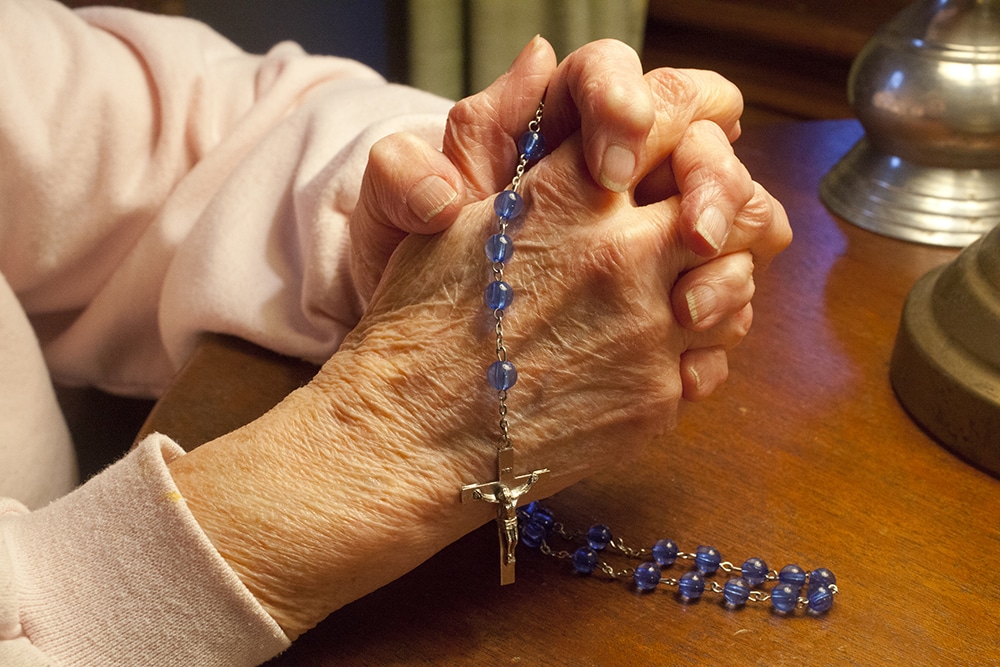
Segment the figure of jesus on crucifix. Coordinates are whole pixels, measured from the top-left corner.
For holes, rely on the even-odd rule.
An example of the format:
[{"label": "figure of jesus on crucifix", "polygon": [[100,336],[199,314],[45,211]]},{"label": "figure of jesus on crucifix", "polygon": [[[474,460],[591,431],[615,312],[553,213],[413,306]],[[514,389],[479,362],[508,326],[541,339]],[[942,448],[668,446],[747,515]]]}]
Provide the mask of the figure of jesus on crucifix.
[{"label": "figure of jesus on crucifix", "polygon": [[497,451],[498,481],[462,486],[462,502],[483,501],[497,504],[497,524],[500,541],[501,565],[501,585],[513,583],[514,579],[515,550],[518,540],[517,504],[520,497],[527,493],[543,474],[548,473],[548,469],[542,469],[518,476],[514,476],[513,465],[514,452],[512,447],[506,446]]}]

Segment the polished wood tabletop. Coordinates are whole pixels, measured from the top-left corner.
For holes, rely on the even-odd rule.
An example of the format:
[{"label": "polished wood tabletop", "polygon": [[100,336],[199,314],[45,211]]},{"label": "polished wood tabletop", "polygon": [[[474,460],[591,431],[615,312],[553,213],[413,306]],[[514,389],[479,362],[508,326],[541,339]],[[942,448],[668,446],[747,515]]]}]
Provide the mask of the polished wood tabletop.
[{"label": "polished wood tabletop", "polygon": [[[497,585],[496,531],[492,524],[472,533],[398,581],[338,611],[269,665],[983,665],[1000,663],[1000,481],[961,461],[920,430],[896,401],[889,383],[889,361],[904,299],[914,282],[930,268],[951,260],[957,252],[885,238],[835,219],[816,196],[820,178],[862,133],[854,121],[821,121],[748,127],[736,148],[753,175],[785,204],[796,236],[791,246],[757,280],[754,328],[733,355],[729,383],[707,402],[684,405],[677,430],[636,460],[625,462],[550,498],[546,503],[564,525],[581,528],[600,521],[633,546],[651,546],[658,538],[672,538],[686,551],[711,544],[737,566],[750,556],[763,557],[772,569],[794,562],[807,569],[824,566],[836,573],[838,590],[832,610],[822,616],[774,614],[766,603],[729,610],[715,593],[685,605],[669,587],[642,594],[627,582],[573,575],[567,563],[520,546],[517,584],[501,588]],[[154,411],[144,429],[159,429],[192,446],[253,417],[312,372],[308,366],[287,362],[233,340],[210,342]],[[255,378],[238,387],[226,385],[225,368],[236,364]],[[688,566],[664,572],[678,577]]]}]

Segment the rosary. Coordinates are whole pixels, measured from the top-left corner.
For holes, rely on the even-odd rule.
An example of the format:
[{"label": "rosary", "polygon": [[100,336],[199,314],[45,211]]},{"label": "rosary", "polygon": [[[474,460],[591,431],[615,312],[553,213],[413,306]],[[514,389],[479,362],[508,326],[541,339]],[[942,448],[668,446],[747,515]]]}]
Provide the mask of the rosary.
[{"label": "rosary", "polygon": [[496,348],[496,359],[487,370],[487,382],[498,392],[500,440],[497,449],[497,481],[464,486],[461,491],[462,502],[481,500],[497,504],[497,523],[500,540],[501,564],[501,585],[514,583],[515,549],[519,538],[517,508],[517,502],[548,470],[542,469],[518,476],[514,472],[514,451],[510,437],[507,416],[507,403],[508,391],[517,381],[517,368],[508,360],[504,339],[503,322],[505,311],[512,301],[513,291],[510,285],[504,281],[504,266],[513,253],[513,242],[507,232],[510,221],[519,217],[523,209],[523,201],[519,193],[521,179],[529,163],[541,158],[545,149],[544,139],[539,132],[544,103],[540,103],[533,119],[518,144],[520,158],[511,186],[496,197],[494,204],[498,230],[486,241],[485,252],[492,266],[493,280],[486,288],[484,300],[495,318]]},{"label": "rosary", "polygon": [[[495,319],[496,359],[486,370],[487,382],[498,394],[500,435],[497,447],[497,481],[462,486],[461,502],[485,501],[496,504],[500,552],[501,586],[515,581],[515,550],[519,540],[528,548],[538,548],[544,555],[571,561],[574,572],[586,576],[598,570],[612,579],[631,580],[638,591],[649,592],[661,585],[676,588],[678,597],[685,602],[697,600],[707,591],[722,595],[727,606],[739,607],[749,603],[769,602],[776,612],[786,614],[802,607],[815,616],[829,610],[838,591],[835,575],[824,567],[807,572],[793,563],[778,571],[770,570],[762,558],[752,557],[739,566],[723,560],[718,550],[710,546],[699,546],[694,553],[683,552],[671,539],[661,539],[650,549],[635,549],[614,538],[608,526],[597,524],[581,535],[568,531],[548,509],[535,502],[518,509],[518,501],[549,470],[541,469],[517,475],[514,468],[514,453],[507,416],[507,394],[517,381],[516,367],[508,360],[504,339],[503,317],[513,298],[513,289],[504,279],[504,269],[515,248],[507,227],[523,212],[523,201],[519,192],[522,178],[529,164],[541,158],[545,151],[545,141],[539,131],[544,107],[542,102],[518,143],[519,159],[511,185],[494,199],[497,230],[486,241],[485,252],[492,268],[493,279],[485,289],[484,302]],[[601,558],[601,553],[612,553],[642,562],[633,568],[617,569]],[[678,577],[664,577],[661,570],[673,567],[677,561],[693,561],[695,567]],[[554,537],[582,544],[573,551],[553,549],[548,542]],[[721,570],[732,575],[724,585],[706,579]],[[766,582],[774,583],[769,592],[760,587]]]}]

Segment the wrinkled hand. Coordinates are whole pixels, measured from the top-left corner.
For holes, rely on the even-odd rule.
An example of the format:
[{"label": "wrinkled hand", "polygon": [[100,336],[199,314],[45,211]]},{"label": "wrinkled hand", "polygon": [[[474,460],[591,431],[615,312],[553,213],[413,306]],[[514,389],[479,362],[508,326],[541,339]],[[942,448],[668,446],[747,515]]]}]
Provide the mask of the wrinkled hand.
[{"label": "wrinkled hand", "polygon": [[[506,166],[517,158],[513,137],[518,137],[538,102],[545,95],[548,106],[545,133],[550,150],[572,133],[581,129],[590,176],[610,190],[621,192],[633,185],[639,169],[639,154],[655,121],[667,124],[661,129],[676,143],[693,119],[711,120],[722,127],[730,141],[738,138],[742,99],[737,88],[720,76],[709,72],[662,69],[644,77],[638,56],[629,46],[613,40],[596,41],[578,49],[557,66],[553,48],[539,36],[528,44],[510,68],[487,92],[458,103],[452,112],[442,154],[410,135],[398,134],[384,139],[373,147],[366,181],[350,227],[354,241],[353,274],[362,298],[369,298],[394,247],[409,233],[437,233],[453,223],[463,205],[503,187],[511,179]],[[746,203],[730,187],[734,174],[727,174],[714,188],[706,187],[710,179],[688,189],[683,223],[696,251],[714,254],[725,231],[716,215],[698,221],[721,197],[720,210],[731,213]],[[657,112],[656,103],[667,106],[667,114]],[[660,172],[669,179],[669,169]]]},{"label": "wrinkled hand", "polygon": [[[765,264],[791,240],[788,222],[780,205],[752,181],[728,143],[737,121],[726,116],[740,105],[727,98],[734,89],[709,73],[660,70],[643,79],[651,95],[652,115],[623,193],[593,179],[594,162],[608,153],[582,129],[566,135],[580,104],[566,102],[577,88],[571,63],[551,74],[550,51],[535,42],[522,53],[509,72],[484,92],[457,104],[450,117],[442,152],[462,178],[466,203],[454,225],[435,236],[408,235],[395,249],[364,317],[317,379],[317,386],[359,386],[351,393],[379,403],[374,411],[402,429],[392,433],[401,441],[437,443],[450,470],[475,458],[491,435],[495,398],[484,386],[484,371],[493,358],[493,319],[482,303],[482,293],[491,276],[481,246],[493,228],[492,197],[508,183],[517,159],[516,141],[533,114],[544,87],[551,86],[541,129],[558,147],[524,176],[527,218],[516,226],[515,257],[507,272],[518,296],[505,318],[507,347],[521,378],[510,402],[521,429],[516,439],[528,467],[550,467],[562,487],[672,426],[680,397],[701,398],[726,378],[725,350],[740,342],[750,324],[754,264]],[[387,176],[378,160],[373,160],[366,185]],[[705,217],[722,219],[722,228],[703,234]]]},{"label": "wrinkled hand", "polygon": [[[730,244],[728,248],[748,251],[753,256],[727,257],[688,273],[672,290],[671,298],[679,323],[697,332],[732,317],[747,328],[752,318],[753,268],[766,265],[791,239],[783,208],[755,183],[733,154],[729,142],[738,136],[742,99],[736,87],[712,72],[660,69],[643,77],[636,53],[624,44],[607,40],[585,45],[557,67],[551,47],[539,37],[526,47],[508,72],[483,93],[459,102],[450,115],[442,154],[410,135],[400,134],[384,139],[373,148],[358,207],[351,221],[354,277],[364,299],[370,297],[393,250],[408,233],[434,233],[450,226],[462,205],[503,189],[509,182],[517,154],[515,142],[544,94],[547,102],[543,130],[550,150],[579,129],[589,176],[612,192],[635,188],[635,197],[644,204],[681,193],[679,235],[694,252],[707,256],[718,256],[733,228],[757,228],[755,234],[737,233],[737,239],[753,239],[753,245]],[[729,361],[723,348],[696,347],[681,354],[682,395],[689,400],[703,400],[727,379]],[[642,155],[651,136],[655,153]]]},{"label": "wrinkled hand", "polygon": [[[697,273],[709,260],[692,251],[680,237],[681,201],[677,195],[647,204],[637,203],[632,192],[612,193],[589,179],[579,134],[569,138],[524,176],[526,214],[514,231],[515,253],[506,273],[517,295],[505,319],[507,349],[520,375],[509,401],[518,452],[525,469],[549,467],[559,489],[645,444],[672,425],[683,390],[681,356],[691,351],[725,349],[742,339],[750,322],[745,284],[735,291],[738,314],[712,321],[700,319],[683,328],[674,313],[671,291],[679,279],[698,283]],[[366,407],[386,420],[377,430],[389,428],[401,451],[430,450],[446,470],[467,469],[466,481],[489,477],[492,463],[488,443],[495,441],[496,396],[485,385],[485,370],[494,357],[493,319],[481,296],[491,276],[482,245],[495,224],[491,197],[466,206],[455,225],[436,236],[411,235],[398,246],[365,316],[317,378],[317,387],[355,387],[348,395],[365,397]],[[726,273],[740,276],[750,270],[750,254],[730,252],[751,246],[767,251],[770,229],[764,224],[735,225],[723,250]],[[639,169],[655,171],[673,148],[654,130],[647,141]]]}]

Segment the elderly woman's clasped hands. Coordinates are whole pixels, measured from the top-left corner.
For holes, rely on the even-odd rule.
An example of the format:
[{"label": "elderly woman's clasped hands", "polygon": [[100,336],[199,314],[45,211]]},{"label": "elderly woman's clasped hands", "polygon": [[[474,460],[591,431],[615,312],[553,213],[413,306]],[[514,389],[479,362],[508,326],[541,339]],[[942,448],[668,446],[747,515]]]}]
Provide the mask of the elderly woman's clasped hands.
[{"label": "elderly woman's clasped hands", "polygon": [[702,400],[726,380],[728,351],[744,337],[752,320],[753,270],[767,264],[792,238],[783,208],[753,180],[731,150],[743,104],[736,88],[716,75],[698,71],[657,70],[644,75],[634,51],[616,42],[598,42],[580,49],[558,65],[549,44],[536,37],[497,83],[453,108],[441,152],[406,135],[387,137],[374,147],[351,228],[353,277],[368,305],[361,321],[313,381],[257,421],[172,462],[170,471],[199,524],[250,590],[293,639],[341,606],[395,579],[496,514],[490,504],[460,504],[461,486],[496,478],[497,395],[485,382],[485,370],[496,357],[494,319],[482,300],[491,274],[482,246],[495,227],[493,196],[509,185],[518,159],[517,142],[544,96],[542,128],[550,153],[526,172],[521,185],[526,212],[511,228],[516,250],[504,276],[517,294],[504,319],[504,343],[520,377],[507,402],[518,470],[550,469],[540,493],[557,491],[643,447],[673,425],[680,399]]}]

